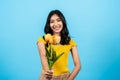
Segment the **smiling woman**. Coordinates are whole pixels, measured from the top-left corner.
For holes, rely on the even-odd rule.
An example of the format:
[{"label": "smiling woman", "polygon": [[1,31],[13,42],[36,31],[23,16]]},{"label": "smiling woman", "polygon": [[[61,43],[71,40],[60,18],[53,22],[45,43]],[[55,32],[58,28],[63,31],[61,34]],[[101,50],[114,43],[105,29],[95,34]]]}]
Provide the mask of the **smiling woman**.
[{"label": "smiling woman", "polygon": [[[67,28],[65,17],[63,15],[59,10],[54,10],[50,12],[47,19],[44,31],[46,35],[42,37],[39,38],[37,43],[39,52],[40,54],[40,56],[42,64],[42,73],[40,77],[40,80],[73,80],[78,73],[80,69],[81,65],[80,64],[80,60],[78,54],[76,43],[70,38],[68,29]],[[68,65],[68,58],[69,54],[70,50],[73,58],[73,59],[75,67],[74,68],[71,74],[70,71],[67,67]],[[53,52],[55,56],[59,56],[60,55],[59,59],[52,65],[52,68],[48,67],[50,66],[49,63],[51,63],[49,57],[46,57],[46,56],[48,52],[50,52],[50,57],[52,54],[51,52]],[[57,44],[51,44],[51,46],[50,46],[47,44],[54,43],[54,41],[55,40],[51,41],[53,36],[55,38],[56,35],[58,39],[59,38],[58,40],[57,38]],[[52,46],[52,49],[49,50],[51,51],[46,51],[46,44],[48,48]],[[60,53],[65,53],[63,54]],[[59,40],[59,44],[58,42]],[[48,38],[50,39],[47,39]]]},{"label": "smiling woman", "polygon": [[51,17],[50,24],[50,26],[54,33],[54,34],[58,34],[59,36],[59,32],[62,30],[63,26],[61,19],[55,14]]}]

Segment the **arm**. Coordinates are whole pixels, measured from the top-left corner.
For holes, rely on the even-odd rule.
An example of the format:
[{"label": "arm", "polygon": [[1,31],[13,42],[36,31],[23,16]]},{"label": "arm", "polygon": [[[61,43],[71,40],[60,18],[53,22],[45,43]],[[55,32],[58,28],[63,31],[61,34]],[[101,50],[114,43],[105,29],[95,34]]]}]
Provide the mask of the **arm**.
[{"label": "arm", "polygon": [[81,66],[80,64],[80,60],[78,54],[77,47],[72,47],[71,50],[72,56],[74,63],[75,67],[72,72],[69,78],[67,79],[69,80],[73,80],[80,70]]},{"label": "arm", "polygon": [[40,56],[41,61],[44,72],[44,74],[48,75],[49,77],[52,76],[53,72],[50,70],[49,69],[47,60],[46,55],[45,46],[43,42],[39,42],[37,43],[38,49]]}]

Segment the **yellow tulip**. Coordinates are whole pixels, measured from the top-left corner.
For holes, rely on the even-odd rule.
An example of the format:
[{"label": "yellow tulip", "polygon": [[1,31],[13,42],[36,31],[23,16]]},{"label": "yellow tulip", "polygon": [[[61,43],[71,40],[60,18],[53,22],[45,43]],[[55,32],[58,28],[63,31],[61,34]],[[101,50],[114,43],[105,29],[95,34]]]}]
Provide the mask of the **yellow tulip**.
[{"label": "yellow tulip", "polygon": [[51,37],[48,42],[51,44],[55,43],[54,42],[52,37]]},{"label": "yellow tulip", "polygon": [[[51,44],[56,44],[60,43],[60,36],[53,35],[49,34],[46,34],[44,37],[46,42],[48,42],[48,46],[45,46],[46,54],[46,55],[48,62],[49,69],[52,69],[53,64],[64,54],[64,52],[58,55],[56,55],[56,51],[54,49]],[[50,48],[47,47],[50,46]]]},{"label": "yellow tulip", "polygon": [[60,36],[59,36],[48,34],[47,33],[44,37],[46,42],[50,43],[51,44],[59,44],[60,42]]},{"label": "yellow tulip", "polygon": [[44,37],[46,42],[50,42],[49,41],[52,37],[52,35],[50,34],[46,34]]},{"label": "yellow tulip", "polygon": [[55,45],[56,44],[60,43],[60,36],[53,35],[53,40]]}]

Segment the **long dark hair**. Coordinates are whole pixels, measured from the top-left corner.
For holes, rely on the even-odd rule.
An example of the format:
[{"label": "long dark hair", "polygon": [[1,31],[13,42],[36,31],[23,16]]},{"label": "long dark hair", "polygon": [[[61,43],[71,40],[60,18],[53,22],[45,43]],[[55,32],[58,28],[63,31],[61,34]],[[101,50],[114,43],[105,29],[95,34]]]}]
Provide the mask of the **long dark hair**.
[{"label": "long dark hair", "polygon": [[49,14],[47,18],[47,19],[44,30],[45,34],[50,33],[52,36],[53,34],[53,32],[51,28],[50,27],[50,18],[55,14],[60,18],[63,24],[63,28],[61,32],[61,39],[60,44],[65,45],[65,44],[69,44],[70,39],[71,39],[69,35],[69,32],[67,27],[65,18],[63,14],[58,10],[52,10]]}]

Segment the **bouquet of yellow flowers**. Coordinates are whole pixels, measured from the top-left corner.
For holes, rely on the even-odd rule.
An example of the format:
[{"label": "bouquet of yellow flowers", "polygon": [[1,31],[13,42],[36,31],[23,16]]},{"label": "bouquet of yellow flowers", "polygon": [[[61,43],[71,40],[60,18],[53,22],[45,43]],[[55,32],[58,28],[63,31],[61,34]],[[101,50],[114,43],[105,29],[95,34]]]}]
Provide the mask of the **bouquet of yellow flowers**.
[{"label": "bouquet of yellow flowers", "polygon": [[47,60],[48,62],[49,69],[51,69],[53,65],[64,53],[64,52],[58,55],[56,55],[56,51],[54,49],[51,44],[54,44],[55,45],[60,43],[60,37],[55,35],[47,34],[44,36],[45,41],[48,43],[49,48],[48,49],[46,45],[45,47]]}]

